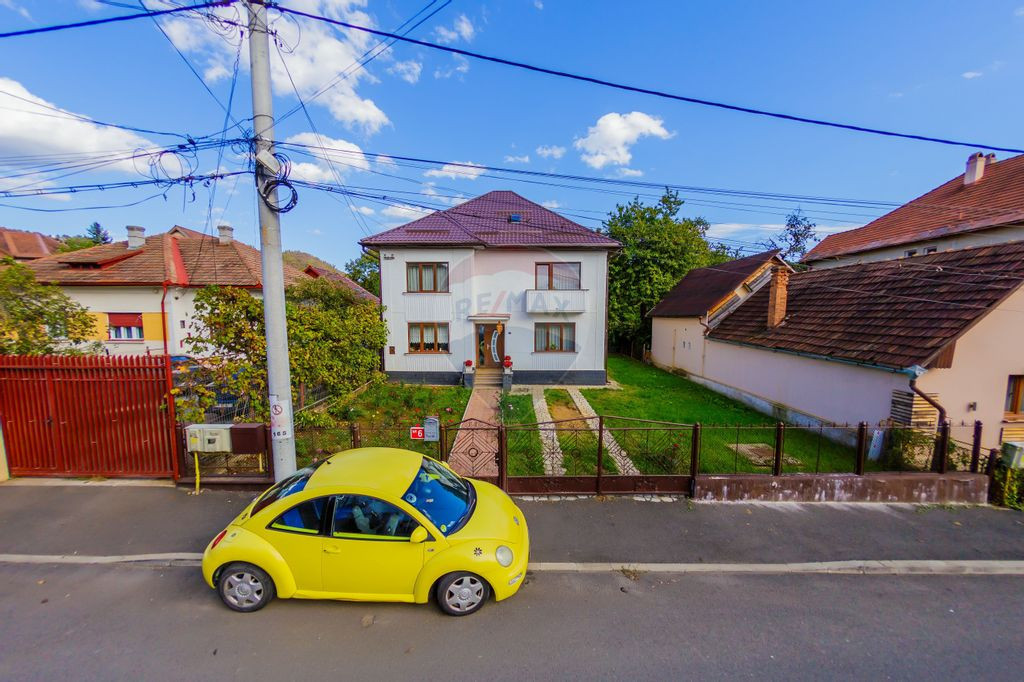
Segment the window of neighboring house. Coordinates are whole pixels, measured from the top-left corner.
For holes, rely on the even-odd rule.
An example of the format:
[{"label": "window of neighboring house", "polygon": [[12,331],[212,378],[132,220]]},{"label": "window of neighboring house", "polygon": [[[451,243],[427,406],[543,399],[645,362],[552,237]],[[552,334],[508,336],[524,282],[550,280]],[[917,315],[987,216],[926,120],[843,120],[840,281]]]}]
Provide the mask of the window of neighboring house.
[{"label": "window of neighboring house", "polygon": [[407,291],[411,293],[436,292],[445,293],[449,291],[448,268],[448,263],[407,263]]},{"label": "window of neighboring house", "polygon": [[144,339],[142,317],[141,313],[108,313],[109,340],[134,340],[136,341]]},{"label": "window of neighboring house", "polygon": [[535,263],[535,270],[536,290],[579,290],[581,285],[581,263]]},{"label": "window of neighboring house", "polygon": [[535,352],[575,352],[575,323],[536,323],[535,328]]},{"label": "window of neighboring house", "polygon": [[1017,416],[1024,416],[1024,375],[1011,375],[1008,380],[1005,405],[1005,413]]},{"label": "window of neighboring house", "polygon": [[905,257],[911,257],[916,255],[917,253],[917,249],[909,249],[904,252]]},{"label": "window of neighboring house", "polygon": [[408,327],[409,353],[449,353],[449,323],[409,323]]},{"label": "window of neighboring house", "polygon": [[925,248],[924,252],[926,255],[929,254],[936,253],[937,251],[937,247],[929,247]]}]

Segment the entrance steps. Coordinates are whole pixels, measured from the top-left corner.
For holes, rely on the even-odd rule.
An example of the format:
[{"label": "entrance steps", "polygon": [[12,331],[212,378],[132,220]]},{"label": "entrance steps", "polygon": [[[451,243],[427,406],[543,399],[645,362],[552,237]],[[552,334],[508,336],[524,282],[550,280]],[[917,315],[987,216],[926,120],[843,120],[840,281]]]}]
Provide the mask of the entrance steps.
[{"label": "entrance steps", "polygon": [[475,372],[474,386],[485,387],[500,387],[502,382],[502,371],[497,369],[477,369]]}]

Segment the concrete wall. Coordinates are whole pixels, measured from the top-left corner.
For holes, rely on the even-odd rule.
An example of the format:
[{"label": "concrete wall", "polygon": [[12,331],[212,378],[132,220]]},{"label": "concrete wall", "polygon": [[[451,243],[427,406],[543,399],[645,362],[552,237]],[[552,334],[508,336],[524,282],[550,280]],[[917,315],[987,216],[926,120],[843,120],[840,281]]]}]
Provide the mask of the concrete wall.
[{"label": "concrete wall", "polygon": [[[475,323],[470,317],[488,316],[504,322],[505,354],[512,357],[515,371],[543,371],[545,376],[558,376],[568,372],[591,377],[605,369],[605,323],[607,256],[605,251],[460,249],[426,249],[396,248],[381,250],[382,298],[388,330],[388,340],[385,352],[385,369],[391,375],[413,377],[417,374],[444,372],[461,373],[464,360],[476,358]],[[534,265],[538,262],[580,262],[585,303],[583,312],[526,312],[526,292],[535,288]],[[448,322],[450,338],[450,354],[408,354],[408,322]],[[410,262],[447,262],[449,266],[449,293],[406,293],[406,264]],[[534,324],[540,322],[573,322],[576,328],[576,353],[534,352]]]},{"label": "concrete wall", "polygon": [[833,259],[826,259],[810,263],[812,268],[821,269],[861,263],[904,258],[907,250],[917,249],[917,255],[923,255],[926,247],[935,247],[940,251],[952,250],[1024,240],[1024,224],[1003,227],[908,243],[864,252],[838,256]]},{"label": "concrete wall", "polygon": [[678,369],[690,374],[702,375],[704,370],[705,336],[703,326],[699,317],[672,318],[655,316],[652,320],[652,334],[651,353],[654,364],[664,369]]}]

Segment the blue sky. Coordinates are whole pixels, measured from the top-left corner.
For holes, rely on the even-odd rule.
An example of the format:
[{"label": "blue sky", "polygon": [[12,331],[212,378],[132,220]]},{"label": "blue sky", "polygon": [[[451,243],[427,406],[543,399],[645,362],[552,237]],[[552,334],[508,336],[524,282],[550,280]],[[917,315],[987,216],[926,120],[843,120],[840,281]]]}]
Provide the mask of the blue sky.
[{"label": "blue sky", "polygon": [[[970,149],[877,137],[759,118],[575,83],[399,44],[315,99],[309,98],[377,41],[370,36],[341,33],[324,24],[275,20],[286,50],[275,58],[275,109],[283,114],[298,102],[280,59],[308,103],[309,114],[337,163],[291,151],[293,177],[370,188],[367,192],[408,199],[352,200],[302,187],[297,207],[282,218],[285,247],[306,250],[339,265],[358,254],[358,238],[415,217],[417,206],[441,206],[494,189],[511,189],[593,226],[632,190],[622,187],[536,185],[469,172],[380,162],[366,152],[611,178],[631,178],[682,185],[903,202],[960,173]],[[722,2],[631,3],[518,0],[484,3],[454,0],[412,33],[416,38],[676,93],[857,124],[1013,147],[1023,146],[1018,113],[1024,105],[1024,2],[776,3]],[[128,159],[134,149],[169,144],[174,138],[99,128],[39,107],[37,101],[90,118],[200,137],[223,129],[224,112],[171,46],[175,43],[222,103],[227,101],[237,48],[199,18],[162,19],[169,42],[150,19],[0,41],[0,189],[141,180],[146,161]],[[65,210],[138,201],[155,193],[153,188],[128,188],[92,194],[0,199],[0,225],[52,233],[78,232],[96,219],[120,239],[128,223],[161,232],[176,223],[202,230],[224,219],[235,226],[238,238],[256,243],[255,201],[249,177],[221,180],[210,209],[209,187],[179,188],[135,207]],[[684,215],[708,218],[715,234],[747,248],[773,232],[797,202],[738,199],[726,206],[698,193],[685,193]],[[0,0],[0,28],[11,30],[130,12],[92,0]],[[283,0],[281,4],[391,30],[420,11],[429,1],[343,2],[339,0]],[[110,164],[63,178],[41,175],[31,154],[109,156]],[[802,205],[826,232],[861,225],[879,210]],[[277,138],[317,144],[311,125],[300,110],[279,125]],[[247,59],[244,51],[232,109],[238,121],[250,116]],[[194,162],[198,173],[216,169],[217,153],[205,150]],[[226,149],[222,168],[235,171],[245,165],[237,150]]]}]

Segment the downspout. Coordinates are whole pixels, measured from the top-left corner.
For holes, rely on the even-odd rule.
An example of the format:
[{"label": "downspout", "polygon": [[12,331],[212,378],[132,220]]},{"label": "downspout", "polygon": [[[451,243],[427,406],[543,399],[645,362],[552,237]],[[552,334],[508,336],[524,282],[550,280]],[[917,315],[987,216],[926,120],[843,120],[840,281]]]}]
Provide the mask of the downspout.
[{"label": "downspout", "polygon": [[707,312],[704,316],[700,316],[697,318],[699,323],[705,328],[702,337],[702,344],[701,349],[702,353],[701,360],[701,371],[700,373],[701,377],[705,377],[706,368],[705,364],[706,360],[707,339],[711,330],[709,322],[705,322],[704,318],[709,318]]},{"label": "downspout", "polygon": [[[909,386],[913,393],[919,396],[938,411],[938,422],[936,428],[936,432],[937,436],[941,435],[943,426],[946,422],[947,418],[947,413],[945,408],[933,398],[924,393],[917,385],[917,379],[928,370],[918,365],[915,365],[907,369],[911,376]],[[940,459],[938,450],[941,444],[941,438],[937,437],[935,451],[932,458],[932,471],[939,471]]]}]

